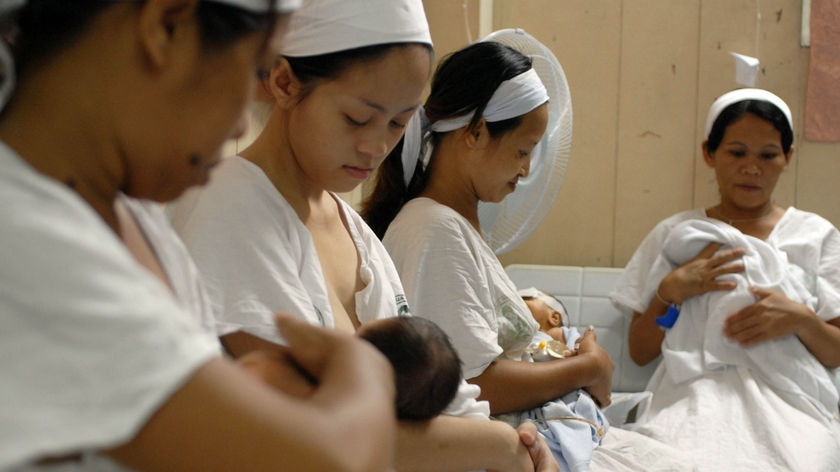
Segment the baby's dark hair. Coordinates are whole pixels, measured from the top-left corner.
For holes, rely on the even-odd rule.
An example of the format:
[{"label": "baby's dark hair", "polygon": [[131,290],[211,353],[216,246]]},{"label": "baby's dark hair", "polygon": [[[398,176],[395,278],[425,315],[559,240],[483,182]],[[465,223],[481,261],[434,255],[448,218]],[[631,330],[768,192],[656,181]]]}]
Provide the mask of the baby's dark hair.
[{"label": "baby's dark hair", "polygon": [[442,413],[455,397],[461,380],[461,362],[446,333],[437,325],[428,319],[411,316],[401,316],[377,320],[363,325],[358,331],[358,335],[372,344],[390,360],[395,372],[397,395],[396,407],[398,418],[404,420],[425,420],[430,419]]}]

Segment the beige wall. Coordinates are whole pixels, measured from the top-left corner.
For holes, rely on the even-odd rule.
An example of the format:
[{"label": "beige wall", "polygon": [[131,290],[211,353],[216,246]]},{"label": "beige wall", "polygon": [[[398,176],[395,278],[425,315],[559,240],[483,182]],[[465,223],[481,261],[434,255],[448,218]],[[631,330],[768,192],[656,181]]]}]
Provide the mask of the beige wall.
[{"label": "beige wall", "polygon": [[[800,46],[801,0],[424,0],[438,57],[481,36],[480,18],[489,19],[492,30],[519,26],[549,46],[563,66],[570,86],[574,109],[574,130],[572,151],[565,179],[553,209],[532,236],[518,248],[502,256],[503,263],[537,263],[623,267],[644,235],[661,219],[680,210],[713,204],[716,200],[714,176],[702,161],[699,149],[707,108],[717,95],[738,86],[734,80],[734,62],[729,50],[760,58],[761,70],[756,86],[771,89],[789,102],[796,125],[794,158],[775,191],[777,203],[816,212],[840,226],[840,144],[803,142],[801,138],[809,49]],[[464,15],[471,26],[469,39]]]}]

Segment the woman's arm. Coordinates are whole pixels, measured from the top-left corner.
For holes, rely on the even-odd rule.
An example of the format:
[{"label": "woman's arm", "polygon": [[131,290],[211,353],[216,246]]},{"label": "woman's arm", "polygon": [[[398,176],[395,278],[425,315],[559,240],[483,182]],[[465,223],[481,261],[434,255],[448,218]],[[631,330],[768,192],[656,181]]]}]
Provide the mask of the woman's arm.
[{"label": "woman's arm", "polygon": [[614,365],[608,353],[595,342],[594,332],[588,331],[584,334],[577,356],[545,362],[522,362],[502,359],[493,362],[483,373],[469,381],[481,387],[480,399],[489,401],[492,414],[524,410],[539,406],[578,388],[586,388],[601,405],[606,406],[610,401],[611,381]]},{"label": "woman's arm", "polygon": [[756,288],[750,289],[758,297],[758,301],[729,316],[724,324],[724,334],[730,339],[737,342],[743,346],[748,347],[768,340],[777,339],[793,334],[797,336],[815,358],[828,368],[840,367],[840,317],[827,322],[822,320],[809,308],[786,297],[783,293]]},{"label": "woman's arm", "polygon": [[644,313],[634,312],[628,332],[628,347],[631,358],[637,365],[645,365],[654,360],[661,352],[661,344],[665,334],[655,321],[657,317],[664,315],[671,303],[679,305],[689,298],[716,290],[731,290],[735,288],[735,283],[731,281],[721,281],[716,278],[721,275],[740,272],[744,270],[743,264],[731,263],[742,256],[745,251],[741,248],[726,250],[715,254],[722,245],[718,243],[713,243],[708,245],[693,258],[664,277],[658,286],[656,293]]},{"label": "woman's arm", "polygon": [[[420,471],[437,472],[488,469],[503,471],[554,471],[560,469],[544,441],[537,436],[532,447],[527,449],[515,430],[502,422],[470,419],[442,415],[430,421],[424,422],[403,421],[399,423],[397,440],[396,465],[398,471]],[[236,332],[223,337],[223,343],[230,354],[240,359],[248,359],[249,355],[269,356],[280,348],[275,344],[244,332]],[[275,373],[269,369],[269,375],[258,375],[266,381]],[[279,390],[289,391],[287,384]],[[282,350],[276,354],[283,356]]]},{"label": "woman's arm", "polygon": [[[443,415],[427,422],[402,422],[398,429],[396,469],[400,472],[462,472],[467,470],[488,469],[503,472],[524,471],[551,472],[558,471],[559,467],[547,446],[528,426],[521,427],[519,432],[503,422],[454,417]],[[538,442],[534,447],[526,446],[524,440],[529,437]]]},{"label": "woman's arm", "polygon": [[319,381],[316,391],[305,400],[279,394],[224,359],[214,359],[200,368],[159,408],[131,441],[107,452],[115,459],[137,470],[247,470],[252,471],[303,470],[360,471],[386,470],[392,465],[396,427],[393,408],[394,396],[393,376],[389,363],[371,346],[352,337],[309,326],[305,322],[288,319],[283,322],[283,333],[289,342],[297,363]]}]

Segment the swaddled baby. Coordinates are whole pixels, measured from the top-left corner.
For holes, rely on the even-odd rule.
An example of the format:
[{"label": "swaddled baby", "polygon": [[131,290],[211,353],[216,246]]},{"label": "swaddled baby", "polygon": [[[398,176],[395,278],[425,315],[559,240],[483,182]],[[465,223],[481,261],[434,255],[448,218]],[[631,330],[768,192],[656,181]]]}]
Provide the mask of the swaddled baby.
[{"label": "swaddled baby", "polygon": [[527,351],[535,361],[541,361],[573,355],[577,349],[577,344],[582,336],[578,329],[570,326],[569,315],[562,301],[535,288],[534,287],[519,290],[520,295],[530,310],[532,315],[539,325],[539,331],[535,334],[532,342]]},{"label": "swaddled baby", "polygon": [[[454,399],[461,381],[461,363],[456,351],[444,331],[429,319],[410,316],[399,316],[376,320],[363,324],[357,331],[357,335],[374,345],[390,362],[394,370],[397,394],[396,403],[396,418],[403,420],[427,420],[439,415]],[[279,390],[295,396],[306,396],[314,392],[314,382],[308,374],[297,366],[290,356],[282,349],[267,351],[254,351],[239,359],[238,363],[248,371]],[[284,362],[266,362],[265,358],[281,358]]]}]

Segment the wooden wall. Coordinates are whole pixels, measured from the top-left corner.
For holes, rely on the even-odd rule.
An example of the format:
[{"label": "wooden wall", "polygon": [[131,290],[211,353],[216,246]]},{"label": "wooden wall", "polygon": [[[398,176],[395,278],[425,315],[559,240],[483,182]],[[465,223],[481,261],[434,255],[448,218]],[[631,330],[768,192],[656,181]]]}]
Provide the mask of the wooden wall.
[{"label": "wooden wall", "polygon": [[570,86],[575,114],[572,151],[565,179],[553,209],[532,236],[519,247],[502,256],[503,263],[536,263],[622,267],[653,224],[677,211],[716,203],[717,190],[713,174],[701,159],[700,146],[707,109],[715,97],[737,86],[731,51],[760,58],[761,68],[756,86],[769,89],[784,98],[791,107],[796,126],[794,160],[780,180],[775,193],[777,203],[816,212],[840,226],[840,144],[801,141],[809,49],[800,45],[802,0],[424,0],[438,57],[488,33],[488,24],[481,25],[481,19],[491,19],[491,29],[521,27],[551,48],[563,66]]}]

